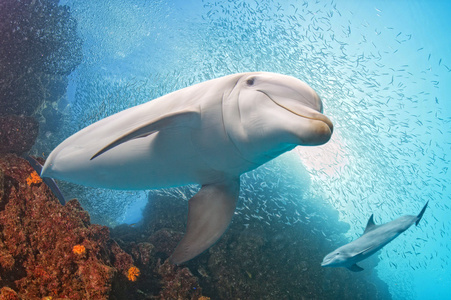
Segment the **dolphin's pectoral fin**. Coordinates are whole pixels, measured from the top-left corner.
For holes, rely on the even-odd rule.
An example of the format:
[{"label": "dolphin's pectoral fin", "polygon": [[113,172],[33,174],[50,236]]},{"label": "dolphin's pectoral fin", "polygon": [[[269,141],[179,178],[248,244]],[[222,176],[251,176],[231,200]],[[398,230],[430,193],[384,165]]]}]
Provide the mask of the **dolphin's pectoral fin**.
[{"label": "dolphin's pectoral fin", "polygon": [[138,138],[145,137],[156,132],[166,129],[180,127],[196,127],[200,122],[200,115],[198,111],[192,110],[185,110],[187,111],[182,111],[165,115],[160,118],[156,120],[153,120],[138,127],[128,132],[119,138],[115,140],[94,154],[90,160],[92,160],[100,155],[117,146],[130,140]]},{"label": "dolphin's pectoral fin", "polygon": [[371,246],[366,247],[368,248],[363,249],[359,252],[355,253],[354,255],[356,258],[359,257],[363,259],[362,257],[365,257],[367,254],[375,249],[375,247],[371,245]]},{"label": "dolphin's pectoral fin", "polygon": [[176,248],[170,259],[173,264],[179,264],[189,260],[200,254],[214,244],[226,230],[231,220],[234,213],[239,193],[239,178],[233,178],[235,179],[215,184],[204,185],[201,189],[194,197],[189,200],[189,209],[186,233]]},{"label": "dolphin's pectoral fin", "polygon": [[357,272],[359,272],[365,270],[356,264],[352,264],[354,265],[347,267],[350,271]]}]

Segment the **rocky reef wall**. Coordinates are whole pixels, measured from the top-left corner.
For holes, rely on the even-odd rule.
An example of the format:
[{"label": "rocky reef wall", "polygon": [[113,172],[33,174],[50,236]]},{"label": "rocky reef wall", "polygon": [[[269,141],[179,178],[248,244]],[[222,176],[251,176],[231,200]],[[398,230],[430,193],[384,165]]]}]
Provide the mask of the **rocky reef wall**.
[{"label": "rocky reef wall", "polygon": [[69,7],[57,5],[59,1],[49,0],[36,1],[32,0],[5,0],[0,2],[0,143],[0,153],[12,152],[19,154],[24,153],[30,150],[39,131],[39,122],[41,126],[41,134],[48,134],[57,130],[59,124],[54,121],[62,119],[62,108],[58,106],[65,102],[57,103],[64,96],[68,81],[67,77],[82,60],[82,43],[76,33],[76,21],[71,17]]},{"label": "rocky reef wall", "polygon": [[[27,161],[13,154],[7,154],[0,157],[0,299],[143,299],[202,299],[202,290],[197,279],[187,267],[175,267],[157,256],[157,250],[169,246],[166,251],[171,251],[174,244],[181,235],[167,236],[159,234],[153,236],[155,244],[132,239],[126,243],[122,240],[118,241],[129,250],[127,254],[116,241],[110,238],[110,229],[105,226],[91,224],[89,214],[83,210],[76,199],[68,201],[66,205],[62,206],[32,168]],[[135,235],[137,231],[128,234]]]}]

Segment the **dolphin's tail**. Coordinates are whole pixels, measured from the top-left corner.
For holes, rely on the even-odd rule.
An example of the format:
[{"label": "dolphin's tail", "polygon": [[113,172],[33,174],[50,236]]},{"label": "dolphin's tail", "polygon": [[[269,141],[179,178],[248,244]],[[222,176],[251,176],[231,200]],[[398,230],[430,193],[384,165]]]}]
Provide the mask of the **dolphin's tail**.
[{"label": "dolphin's tail", "polygon": [[[47,185],[58,199],[61,204],[65,206],[65,200],[55,181],[51,178],[47,177],[42,177],[42,179]],[[36,159],[30,156],[25,157],[25,158],[39,175],[41,174],[42,166]]]},{"label": "dolphin's tail", "polygon": [[418,226],[419,222],[421,219],[427,207],[429,200],[424,206],[420,213],[418,214],[416,222],[416,226]]}]

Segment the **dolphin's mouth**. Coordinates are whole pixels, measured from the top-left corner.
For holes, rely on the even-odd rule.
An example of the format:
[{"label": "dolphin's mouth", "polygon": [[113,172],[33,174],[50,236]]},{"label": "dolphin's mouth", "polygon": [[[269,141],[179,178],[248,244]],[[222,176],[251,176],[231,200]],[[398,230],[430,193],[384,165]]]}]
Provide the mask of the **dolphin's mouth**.
[{"label": "dolphin's mouth", "polygon": [[331,134],[333,131],[333,124],[328,117],[327,117],[321,113],[312,108],[308,107],[308,106],[297,103],[291,103],[294,109],[291,109],[279,102],[281,102],[282,101],[277,101],[270,96],[270,95],[265,92],[261,90],[256,90],[264,94],[272,101],[277,105],[290,112],[294,114],[304,118],[323,122],[324,123],[329,127]]},{"label": "dolphin's mouth", "polygon": [[321,262],[321,266],[324,267],[330,267],[333,262],[334,261],[330,258],[326,258]]}]

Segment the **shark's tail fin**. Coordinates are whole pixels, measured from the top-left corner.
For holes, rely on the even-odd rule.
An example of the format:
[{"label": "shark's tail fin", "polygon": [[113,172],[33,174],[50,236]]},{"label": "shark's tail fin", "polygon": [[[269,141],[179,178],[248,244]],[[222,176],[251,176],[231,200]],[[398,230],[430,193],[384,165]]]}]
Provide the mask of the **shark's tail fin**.
[{"label": "shark's tail fin", "polygon": [[418,214],[416,222],[416,226],[418,226],[419,222],[421,219],[427,207],[429,200],[424,206],[420,213]]},{"label": "shark's tail fin", "polygon": [[[64,206],[66,202],[64,198],[55,181],[51,178],[47,177],[43,177],[42,179],[51,190],[56,197],[58,198],[59,202]],[[36,159],[30,156],[25,157],[25,158],[30,164],[33,168],[38,174],[41,174],[42,166]]]}]

